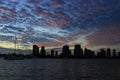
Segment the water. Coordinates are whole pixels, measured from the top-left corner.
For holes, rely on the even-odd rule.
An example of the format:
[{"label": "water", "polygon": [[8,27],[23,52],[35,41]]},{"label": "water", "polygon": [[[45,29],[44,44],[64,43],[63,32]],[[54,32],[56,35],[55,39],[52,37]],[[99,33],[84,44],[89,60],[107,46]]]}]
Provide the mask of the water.
[{"label": "water", "polygon": [[120,80],[120,59],[110,59],[112,60],[106,59],[33,59],[17,60],[11,61],[13,60],[6,60],[0,59],[0,80]]}]

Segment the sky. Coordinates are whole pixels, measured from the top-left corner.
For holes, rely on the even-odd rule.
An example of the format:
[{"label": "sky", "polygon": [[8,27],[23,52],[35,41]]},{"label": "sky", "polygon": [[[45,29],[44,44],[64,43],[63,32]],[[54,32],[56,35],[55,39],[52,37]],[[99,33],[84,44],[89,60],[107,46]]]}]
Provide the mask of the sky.
[{"label": "sky", "polygon": [[44,46],[50,48],[56,47],[54,48],[60,47],[66,44],[72,46],[76,44],[81,44],[83,48],[84,47],[87,47],[95,50],[99,48],[105,48],[109,47],[111,48],[115,48],[120,51],[120,31],[119,33],[120,27],[120,0],[0,0],[0,48],[14,48],[15,36],[16,34],[17,41],[20,49],[28,49],[32,48],[32,45],[35,44],[39,46]]}]

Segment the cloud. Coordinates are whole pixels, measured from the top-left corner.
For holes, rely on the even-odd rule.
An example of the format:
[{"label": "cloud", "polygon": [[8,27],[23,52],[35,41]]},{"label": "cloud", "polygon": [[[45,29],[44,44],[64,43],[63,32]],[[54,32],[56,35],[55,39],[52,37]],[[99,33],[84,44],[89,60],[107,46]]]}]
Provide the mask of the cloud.
[{"label": "cloud", "polygon": [[[107,26],[110,28],[102,28],[109,23],[113,24],[113,22],[119,22],[119,9],[120,1],[118,0],[91,0],[1,0],[0,3],[0,24],[4,25],[7,24],[7,26],[1,27],[0,28],[0,41],[2,41],[6,40],[11,43],[12,39],[12,38],[15,33],[20,33],[18,34],[22,39],[22,44],[33,44],[38,42],[39,45],[46,45],[50,46],[55,45],[61,45],[67,43],[71,44],[80,43],[78,42],[86,43],[85,40],[86,35],[87,37],[87,42],[91,45],[98,45],[102,44],[107,45],[111,43],[117,43],[119,42],[118,35],[117,27]],[[111,32],[113,28],[115,32]],[[95,29],[98,29],[98,30],[99,31],[95,31]],[[101,26],[100,30],[99,30],[99,26]],[[112,37],[113,35],[114,39],[112,39],[111,35]],[[107,37],[109,38],[107,40],[106,36]],[[95,32],[92,34],[90,33]]]},{"label": "cloud", "polygon": [[9,18],[5,16],[1,16],[0,19],[1,22],[6,21],[10,20],[9,19]]},{"label": "cloud", "polygon": [[119,34],[120,26],[119,24],[116,24],[112,25],[108,25],[110,26],[103,28],[102,26],[101,29],[99,29],[89,36],[86,37],[86,39],[88,43],[89,46],[103,46],[108,45],[106,46],[113,45],[120,45],[118,44],[112,44],[117,42],[118,43],[119,43],[120,37],[120,32]]}]

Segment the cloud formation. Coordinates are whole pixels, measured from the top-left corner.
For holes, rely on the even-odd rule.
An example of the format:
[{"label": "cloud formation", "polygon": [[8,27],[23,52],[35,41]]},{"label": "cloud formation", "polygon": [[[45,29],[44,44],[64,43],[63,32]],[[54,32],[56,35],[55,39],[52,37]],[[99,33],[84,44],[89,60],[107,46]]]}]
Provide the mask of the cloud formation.
[{"label": "cloud formation", "polygon": [[[110,29],[113,28],[114,30],[114,27],[107,25],[111,25],[109,23],[113,24],[113,22],[117,22],[116,25],[119,24],[120,19],[119,21],[120,15],[119,17],[120,9],[120,1],[118,0],[1,0],[0,3],[0,41],[3,41],[14,42],[14,36],[16,33],[18,38],[19,37],[22,39],[21,44],[29,44],[37,44],[40,46],[44,45],[47,46],[59,46],[65,44],[70,44],[81,43],[85,44],[88,42],[89,44],[95,46],[100,44],[103,45],[107,45],[107,43],[111,43],[110,42],[106,40],[106,36],[110,38],[113,42],[114,44],[114,39],[118,39],[115,41],[119,42],[119,32],[111,33],[110,34]],[[106,33],[102,32],[104,28],[102,27],[106,27],[105,30]],[[120,27],[116,26],[115,29],[116,30]],[[92,42],[96,39],[95,43]],[[111,38],[111,34],[115,36],[112,36]],[[113,37],[115,37],[116,38],[111,39]],[[89,43],[93,43],[94,44],[91,44]],[[99,39],[98,37],[99,34]],[[86,41],[87,38],[87,42]]]},{"label": "cloud formation", "polygon": [[107,28],[105,27],[100,29],[96,31],[92,34],[88,36],[87,36],[86,40],[88,41],[88,45],[93,46],[104,46],[102,45],[106,46],[115,45],[120,45],[120,32],[119,34],[120,27],[120,23],[119,25],[113,24],[115,25],[109,25],[109,28]]}]

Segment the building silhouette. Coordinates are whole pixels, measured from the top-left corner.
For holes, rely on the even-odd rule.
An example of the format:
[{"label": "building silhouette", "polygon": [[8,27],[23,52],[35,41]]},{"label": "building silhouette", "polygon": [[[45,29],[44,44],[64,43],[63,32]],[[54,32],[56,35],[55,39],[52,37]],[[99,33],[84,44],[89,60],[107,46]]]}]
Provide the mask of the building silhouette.
[{"label": "building silhouette", "polygon": [[58,51],[55,51],[55,57],[56,57],[60,56],[58,55]]},{"label": "building silhouette", "polygon": [[78,58],[83,57],[83,48],[82,50],[81,45],[78,44],[74,46],[74,57]]},{"label": "building silhouette", "polygon": [[51,57],[54,57],[54,49],[52,49],[51,52]]},{"label": "building silhouette", "polygon": [[116,57],[120,58],[120,52],[118,52],[118,56]]},{"label": "building silhouette", "polygon": [[97,57],[101,58],[105,58],[106,56],[106,51],[104,49],[100,49],[100,52],[97,53]]},{"label": "building silhouette", "polygon": [[44,46],[42,46],[40,51],[41,57],[45,57],[46,55],[46,51]]},{"label": "building silhouette", "polygon": [[71,55],[71,50],[70,50],[68,45],[64,45],[66,46],[63,46],[61,55],[59,56],[64,57],[70,57]]},{"label": "building silhouette", "polygon": [[37,45],[33,45],[33,50],[32,54],[35,56],[38,56],[39,54],[39,47]]},{"label": "building silhouette", "polygon": [[113,57],[114,57],[118,56],[116,55],[116,51],[117,50],[113,49]]},{"label": "building silhouette", "polygon": [[86,48],[84,50],[84,57],[88,58],[92,57],[90,58],[95,57],[94,51],[90,50]]},{"label": "building silhouette", "polygon": [[111,57],[111,49],[109,48],[107,48],[107,50],[106,54],[107,52],[106,57]]}]

